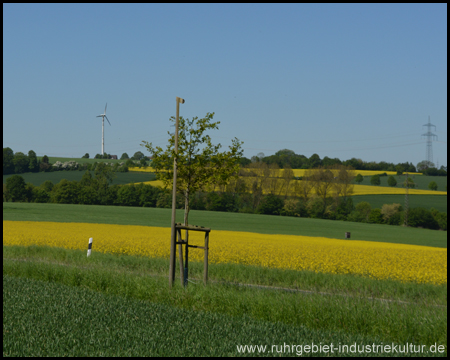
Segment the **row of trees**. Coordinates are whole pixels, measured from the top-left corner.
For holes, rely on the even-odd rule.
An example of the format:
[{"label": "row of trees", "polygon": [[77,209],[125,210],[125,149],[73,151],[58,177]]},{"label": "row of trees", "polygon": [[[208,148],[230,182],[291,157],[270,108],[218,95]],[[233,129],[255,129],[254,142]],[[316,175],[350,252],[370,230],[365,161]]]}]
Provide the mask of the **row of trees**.
[{"label": "row of trees", "polygon": [[[95,168],[99,162],[89,163],[80,163],[73,161],[62,162],[58,161],[54,163],[50,163],[48,156],[44,155],[42,159],[38,159],[35,152],[31,150],[26,154],[19,152],[14,153],[12,149],[8,147],[9,148],[3,148],[3,175],[14,174],[19,174],[33,172],[46,172],[66,170],[76,170],[80,171],[91,170],[95,170]],[[115,172],[127,172],[129,167],[144,167],[149,165],[149,161],[147,157],[144,156],[142,152],[136,152],[132,158],[129,158],[125,152],[122,156],[124,162],[115,162],[110,164]],[[111,157],[108,153],[103,156],[97,154],[96,158],[103,159],[110,159]],[[89,158],[89,154],[87,153],[81,158]]]},{"label": "row of trees", "polygon": [[283,149],[278,151],[273,155],[265,157],[264,153],[260,153],[250,159],[243,158],[241,164],[246,165],[253,162],[264,162],[269,165],[275,163],[281,168],[289,167],[293,169],[311,169],[319,167],[331,167],[337,165],[349,166],[357,170],[395,171],[400,174],[404,172],[423,172],[427,175],[432,175],[447,176],[447,169],[443,166],[438,170],[433,163],[429,163],[425,161],[419,162],[416,167],[411,163],[407,162],[395,164],[382,161],[380,162],[366,162],[360,159],[354,158],[343,161],[337,158],[330,158],[325,156],[322,160],[318,154],[314,154],[309,157],[297,154],[293,151],[288,149]]},{"label": "row of trees", "polygon": [[[258,192],[253,193],[245,192],[235,192],[226,190],[208,192],[198,191],[189,195],[190,209],[199,210],[251,213],[271,215],[306,217],[335,220],[395,225],[403,225],[405,213],[400,204],[386,204],[379,208],[372,208],[370,204],[366,202],[359,203],[354,206],[352,197],[342,197],[330,195],[324,197],[314,193],[299,193],[298,197],[288,197],[275,191],[264,195]],[[38,187],[26,182],[20,175],[14,175],[7,179],[3,189],[3,201],[16,201],[45,203],[129,206],[171,208],[172,204],[172,196],[170,191],[144,184],[132,185],[111,185],[114,174],[110,167],[100,164],[92,177],[91,172],[86,172],[80,181],[73,181],[61,180],[57,185],[48,180]],[[413,208],[408,211],[408,226],[447,230],[447,214],[433,209]],[[178,209],[184,208],[185,204],[184,194],[178,194],[175,202]]]},{"label": "row of trees", "polygon": [[[45,155],[39,160],[34,150],[31,150],[26,154],[19,152],[14,153],[11,148],[3,148],[3,175],[14,174],[19,174],[31,172],[45,172],[63,170],[91,170],[92,165],[87,163],[70,162],[62,163],[65,166],[59,166],[57,162],[53,164],[49,162],[49,156]],[[141,151],[137,151],[130,159],[126,153],[122,154],[121,158],[125,163],[127,167],[145,166],[149,166],[149,160]],[[103,156],[98,154],[94,157],[97,159],[111,159],[111,155],[105,153]],[[89,154],[87,153],[80,158],[89,158]]]},{"label": "row of trees", "polygon": [[33,150],[30,150],[27,155],[21,152],[14,153],[11,148],[7,147],[8,148],[3,148],[3,175],[10,174],[16,174],[28,172],[32,172],[45,171],[49,167],[48,162],[48,157],[45,156],[41,161],[38,160],[36,154]]},{"label": "row of trees", "polygon": [[[146,161],[148,160],[145,156],[141,151],[137,151],[130,159],[129,155],[127,153],[123,153],[120,158],[120,160],[127,160],[129,159],[139,161],[143,159]],[[96,154],[94,158],[95,159],[112,159],[112,155],[110,154],[104,153],[103,155],[101,154]],[[86,153],[86,154],[81,157],[83,158],[90,158],[89,153]]]}]

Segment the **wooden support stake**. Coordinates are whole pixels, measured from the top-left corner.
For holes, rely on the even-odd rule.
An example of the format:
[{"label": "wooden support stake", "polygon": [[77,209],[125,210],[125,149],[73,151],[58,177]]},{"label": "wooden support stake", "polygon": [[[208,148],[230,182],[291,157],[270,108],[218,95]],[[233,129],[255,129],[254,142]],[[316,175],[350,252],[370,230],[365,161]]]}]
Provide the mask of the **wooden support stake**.
[{"label": "wooden support stake", "polygon": [[181,230],[179,229],[177,229],[178,237],[180,244],[178,245],[179,247],[179,259],[180,273],[180,277],[181,285],[184,286],[184,272],[183,261],[182,246],[181,242],[182,242],[181,234]]},{"label": "wooden support stake", "polygon": [[204,259],[204,284],[206,287],[208,276],[208,255],[209,237],[209,232],[206,232],[205,235],[205,240]]},{"label": "wooden support stake", "polygon": [[186,236],[185,253],[185,264],[184,281],[184,286],[187,286],[188,278],[188,248],[189,250],[188,241],[188,236],[187,232],[188,232],[186,229]]}]

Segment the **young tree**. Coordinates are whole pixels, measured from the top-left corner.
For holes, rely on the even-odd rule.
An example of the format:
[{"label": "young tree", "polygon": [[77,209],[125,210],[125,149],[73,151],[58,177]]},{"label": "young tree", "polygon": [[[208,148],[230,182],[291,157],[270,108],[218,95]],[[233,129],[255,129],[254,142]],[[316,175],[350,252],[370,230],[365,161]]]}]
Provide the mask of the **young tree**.
[{"label": "young tree", "polygon": [[33,150],[30,150],[28,153],[29,165],[28,167],[31,172],[35,172],[39,171],[39,167],[36,154]]},{"label": "young tree", "polygon": [[389,175],[388,182],[387,180],[389,186],[394,187],[397,185],[397,182],[395,178],[393,178],[395,177],[391,175],[390,177]]},{"label": "young tree", "polygon": [[[237,177],[239,170],[239,162],[243,152],[241,148],[242,143],[237,138],[233,139],[228,151],[220,152],[221,144],[213,145],[210,137],[206,132],[210,130],[218,129],[219,122],[212,122],[214,113],[207,113],[204,118],[195,117],[191,120],[180,117],[179,122],[178,154],[175,154],[175,134],[171,134],[166,150],[145,141],[141,145],[146,147],[153,159],[152,166],[156,171],[158,179],[163,181],[166,187],[172,186],[174,157],[177,156],[177,191],[184,194],[185,208],[184,223],[188,226],[189,204],[189,195],[214,184],[221,186],[227,184],[231,177]],[[170,117],[171,121],[176,122],[175,117]]]},{"label": "young tree", "polygon": [[364,179],[362,175],[361,174],[357,174],[355,180],[356,183],[360,184]]},{"label": "young tree", "polygon": [[438,186],[436,182],[435,181],[431,181],[428,186],[429,189],[432,190],[437,190]]},{"label": "young tree", "polygon": [[370,181],[371,183],[371,185],[377,186],[381,184],[380,175],[378,174],[372,176]]}]

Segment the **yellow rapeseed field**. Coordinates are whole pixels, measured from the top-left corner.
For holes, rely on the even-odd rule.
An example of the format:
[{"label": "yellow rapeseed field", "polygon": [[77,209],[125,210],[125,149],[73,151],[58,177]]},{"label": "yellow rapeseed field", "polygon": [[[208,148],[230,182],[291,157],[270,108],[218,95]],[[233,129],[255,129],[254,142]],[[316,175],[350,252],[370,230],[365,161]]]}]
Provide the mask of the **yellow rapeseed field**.
[{"label": "yellow rapeseed field", "polygon": [[[354,175],[360,174],[363,176],[371,176],[373,175],[386,173],[388,175],[395,175],[398,173],[394,171],[388,171],[378,170],[380,171],[372,170],[354,170],[352,171],[356,174]],[[305,172],[310,171],[312,171],[308,169],[293,169],[294,175],[294,176],[299,177],[305,176]],[[414,173],[414,175],[423,175],[420,173]],[[335,171],[337,170],[333,170],[331,171]]]},{"label": "yellow rapeseed field", "polygon": [[156,170],[151,167],[141,167],[143,168],[137,167],[129,167],[128,170],[132,172],[156,172]]},{"label": "yellow rapeseed field", "polygon": [[[352,195],[370,195],[375,194],[373,195],[384,194],[398,194],[405,195],[405,188],[399,187],[374,186],[364,185],[354,185],[354,191]],[[447,192],[441,191],[437,191],[417,189],[409,189],[409,194],[414,195],[447,195]]]},{"label": "yellow rapeseed field", "polygon": [[[218,231],[213,230],[210,235],[210,263],[236,263],[267,267],[320,272],[338,274],[357,274],[379,279],[391,278],[405,282],[409,281],[440,284],[447,283],[447,249],[409,245],[362,241],[332,239],[328,238],[286,235],[272,235],[244,232]],[[43,245],[75,249],[87,249],[89,237],[93,237],[93,252],[97,251],[107,253],[126,254],[168,258],[170,250],[170,228],[120,225],[78,223],[33,222],[3,221],[3,245]],[[191,232],[190,237],[190,244],[203,245],[203,233]],[[190,260],[203,261],[203,250],[191,249]]]}]

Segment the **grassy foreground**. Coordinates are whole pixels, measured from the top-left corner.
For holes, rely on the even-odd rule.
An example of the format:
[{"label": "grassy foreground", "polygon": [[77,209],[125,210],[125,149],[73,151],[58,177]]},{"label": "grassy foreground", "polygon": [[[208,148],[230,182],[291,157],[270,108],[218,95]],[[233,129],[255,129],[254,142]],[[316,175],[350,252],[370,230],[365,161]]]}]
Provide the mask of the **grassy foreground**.
[{"label": "grassy foreground", "polygon": [[[167,277],[168,267],[167,260],[94,253],[87,259],[85,251],[40,247],[3,247],[3,271],[4,355],[67,355],[81,356],[90,355],[116,356],[121,355],[211,355],[222,356],[239,355],[236,345],[271,345],[320,343],[349,344],[398,344],[447,345],[447,286],[412,284],[376,280],[353,276],[339,276],[231,265],[210,265],[211,282],[205,287],[195,281],[184,290],[176,281],[173,289],[169,290]],[[295,284],[310,292],[289,291],[237,285],[233,282],[257,282],[261,285],[269,285],[291,287]],[[192,278],[201,278],[201,264],[192,263]],[[255,355],[275,355],[267,353],[255,353]]]},{"label": "grassy foreground", "polygon": [[[429,246],[447,248],[447,233],[442,231],[384,225],[302,218],[249,214],[200,211],[191,210],[189,220],[190,224],[205,226],[212,229],[211,236],[214,236],[214,230],[223,230],[252,232],[266,234],[278,234],[316,236],[344,239],[345,232],[351,232],[351,240],[360,240],[386,242]],[[20,203],[9,203],[3,203],[3,220],[22,221],[44,221],[97,223],[170,227],[171,215],[171,209],[83,205]],[[183,210],[177,210],[177,222],[183,222]]]},{"label": "grassy foreground", "polygon": [[[277,350],[283,350],[283,344],[311,344],[320,339],[322,344],[383,344],[379,339],[357,335],[350,336],[342,332],[311,330],[303,326],[295,326],[252,319],[246,316],[237,318],[215,313],[178,309],[165,305],[116,296],[107,295],[83,288],[76,288],[54,283],[3,276],[3,356],[204,356],[237,356],[241,355],[268,356],[280,355]],[[244,352],[237,347],[248,344],[268,346],[266,351]],[[291,353],[282,353],[287,356],[311,355],[296,346]],[[347,354],[345,356],[360,356],[360,354]],[[273,344],[277,345],[273,354]],[[317,353],[325,356],[329,353]],[[42,303],[43,296],[47,300]],[[393,356],[403,356],[397,353]]]}]

